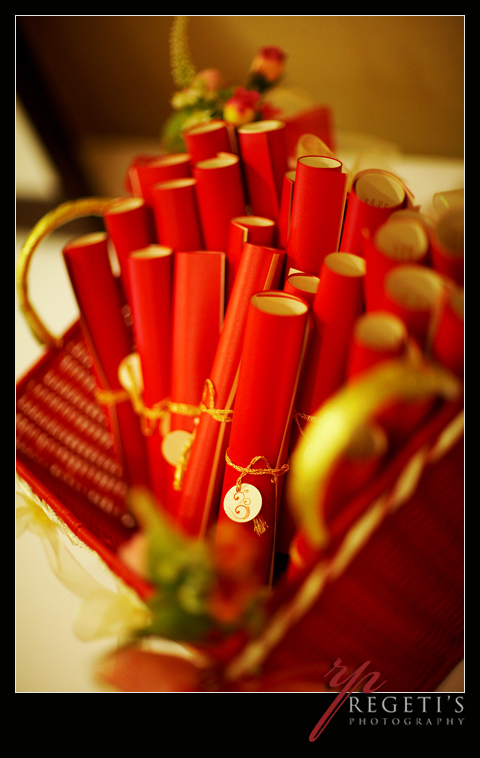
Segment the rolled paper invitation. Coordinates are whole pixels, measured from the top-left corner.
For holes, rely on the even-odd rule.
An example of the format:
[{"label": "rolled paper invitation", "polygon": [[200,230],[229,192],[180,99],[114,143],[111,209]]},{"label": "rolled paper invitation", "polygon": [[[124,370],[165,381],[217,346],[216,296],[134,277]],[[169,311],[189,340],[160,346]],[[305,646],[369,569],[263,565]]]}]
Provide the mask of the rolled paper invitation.
[{"label": "rolled paper invitation", "polygon": [[311,307],[312,307],[319,284],[319,277],[313,275],[300,272],[296,272],[287,276],[284,287],[284,291],[297,296],[304,300]]},{"label": "rolled paper invitation", "polygon": [[406,326],[409,336],[414,339],[422,350],[428,350],[435,322],[446,293],[446,284],[444,279],[435,271],[425,266],[405,264],[391,269],[387,274],[384,281],[384,308],[399,317]]},{"label": "rolled paper invitation", "polygon": [[424,225],[413,217],[399,217],[389,220],[380,226],[372,236],[366,230],[364,234],[364,256],[366,263],[365,290],[365,306],[368,311],[384,309],[384,282],[386,274],[393,268],[397,266],[412,263],[425,265],[428,260],[430,242]]},{"label": "rolled paper invitation", "polygon": [[363,239],[362,230],[366,229],[372,234],[384,223],[393,212],[402,208],[406,204],[407,194],[402,182],[396,176],[385,171],[372,169],[361,172],[354,177],[351,189],[348,196],[340,246],[340,250],[353,253],[359,255],[363,255]]},{"label": "rolled paper invitation", "polygon": [[287,248],[287,256],[292,267],[302,271],[318,275],[325,256],[338,250],[346,200],[347,176],[342,170],[342,163],[337,159],[327,156],[304,156],[297,161],[295,183]]},{"label": "rolled paper invitation", "polygon": [[277,231],[275,222],[271,219],[255,216],[239,216],[241,217],[232,218],[230,223],[228,241],[226,255],[226,297],[228,302],[240,261],[244,245],[248,242],[255,245],[267,247],[274,247],[276,242],[276,233]]},{"label": "rolled paper invitation", "polygon": [[[172,288],[173,284],[173,252],[171,248],[156,245],[152,245],[144,249],[133,252],[128,260],[132,293],[132,311],[136,350],[139,356],[143,383],[143,403],[150,412],[142,417],[142,427],[146,439],[152,490],[160,506],[166,507],[167,501],[168,482],[167,473],[168,469],[161,450],[162,440],[168,430],[169,420],[166,403],[169,398],[170,384]],[[149,415],[154,409],[158,409],[158,419]]]},{"label": "rolled paper invitation", "polygon": [[190,155],[183,153],[175,153],[173,154],[161,155],[138,161],[134,161],[128,170],[128,179],[134,196],[140,197],[144,198],[148,207],[153,207],[152,187],[161,182],[175,179],[188,177],[192,175],[190,159]]},{"label": "rolled paper invitation", "polygon": [[280,208],[278,221],[279,237],[279,247],[285,251],[287,248],[289,231],[295,179],[296,173],[294,169],[285,173],[283,183],[280,202]]},{"label": "rolled paper invitation", "polygon": [[443,303],[435,328],[432,340],[432,354],[435,359],[449,370],[456,374],[462,380],[464,376],[464,289],[456,286],[449,291]]},{"label": "rolled paper invitation", "polygon": [[131,306],[131,296],[128,265],[128,258],[131,252],[146,247],[154,242],[149,219],[144,199],[136,196],[136,198],[120,198],[107,207],[103,215],[105,226],[116,253],[119,265],[121,280],[127,303]]},{"label": "rolled paper invitation", "polygon": [[[349,506],[350,502],[368,483],[379,469],[388,449],[388,439],[383,429],[374,422],[370,422],[359,428],[330,473],[324,501],[322,519],[331,534],[342,533],[359,513],[353,513]],[[308,539],[308,532],[301,528],[293,537],[289,547],[290,561],[288,568],[288,579],[292,580],[318,557],[317,551]]]},{"label": "rolled paper invitation", "polygon": [[431,249],[432,265],[436,270],[452,279],[460,286],[464,287],[464,209],[460,206],[443,213],[435,225]]},{"label": "rolled paper invitation", "polygon": [[204,160],[216,157],[218,153],[231,153],[235,152],[235,144],[231,128],[225,121],[219,120],[210,120],[196,125],[184,131],[182,135],[187,151],[190,155],[192,165]]},{"label": "rolled paper invitation", "polygon": [[347,371],[348,380],[353,379],[363,372],[384,360],[401,357],[405,353],[408,335],[406,327],[403,321],[392,313],[379,311],[361,315],[356,321],[353,329]]},{"label": "rolled paper invitation", "polygon": [[288,169],[288,160],[285,136],[285,123],[275,120],[264,120],[258,122],[254,122],[238,127],[237,132],[240,152],[247,190],[248,202],[253,214],[278,220],[280,211],[280,205],[284,176]]},{"label": "rolled paper invitation", "polygon": [[237,275],[225,315],[224,323],[220,336],[208,383],[205,389],[203,402],[204,410],[200,415],[183,480],[178,510],[177,523],[185,532],[198,536],[204,536],[217,517],[225,464],[225,454],[228,442],[237,386],[238,373],[241,360],[245,325],[250,299],[255,293],[277,288],[284,262],[284,253],[278,249],[258,246],[245,243]]},{"label": "rolled paper invitation", "polygon": [[243,530],[255,530],[262,542],[262,555],[257,568],[259,582],[270,582],[281,485],[280,481],[287,469],[287,457],[294,398],[304,349],[307,323],[308,304],[298,298],[285,292],[263,292],[252,296],[247,318],[234,412],[228,447],[216,536],[221,538],[223,528],[232,521],[238,526],[239,538],[241,542]]},{"label": "rolled paper invitation", "polygon": [[204,249],[195,189],[196,181],[192,176],[159,183],[152,187],[152,198],[157,240],[160,245],[171,247],[174,251],[181,251],[200,250]]},{"label": "rolled paper invitation", "polygon": [[210,375],[224,318],[225,255],[221,253],[201,251],[175,253],[173,297],[171,372],[171,430],[163,440],[163,454],[170,465],[169,510],[174,514],[179,498],[183,473],[183,465],[186,461],[199,413],[200,405],[205,384]]},{"label": "rolled paper invitation", "polygon": [[129,398],[125,394],[118,378],[118,370],[121,362],[132,350],[130,335],[125,323],[117,285],[111,269],[108,245],[108,235],[103,233],[85,235],[71,241],[63,248],[63,254],[74,293],[79,307],[81,324],[100,390],[99,403],[104,405],[108,414],[116,443],[118,457],[123,466],[125,476],[130,485],[150,485],[145,453],[145,445],[138,418],[132,408]]},{"label": "rolled paper invitation", "polygon": [[196,194],[205,249],[223,252],[227,252],[230,223],[233,218],[245,215],[246,205],[239,160],[238,156],[225,154],[220,157],[204,160],[194,165],[193,171],[196,182]]},{"label": "rolled paper invitation", "polygon": [[363,258],[349,253],[338,252],[326,256],[322,265],[319,284],[313,303],[313,329],[297,400],[297,412],[312,416],[329,396],[339,389],[346,377],[350,346],[354,324],[363,311],[364,295],[365,262]]}]

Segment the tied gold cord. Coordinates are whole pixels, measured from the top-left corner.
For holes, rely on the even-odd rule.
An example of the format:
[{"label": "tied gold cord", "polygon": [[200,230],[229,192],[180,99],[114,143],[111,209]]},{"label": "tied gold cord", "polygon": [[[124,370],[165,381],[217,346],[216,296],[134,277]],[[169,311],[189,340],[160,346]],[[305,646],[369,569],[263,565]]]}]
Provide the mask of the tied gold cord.
[{"label": "tied gold cord", "polygon": [[195,416],[195,428],[190,438],[185,445],[180,456],[175,469],[173,483],[173,488],[177,491],[181,490],[190,452],[195,438],[201,413],[206,412],[214,419],[222,423],[232,422],[233,410],[217,409],[215,406],[215,389],[212,381],[208,377],[205,382],[201,401],[199,407],[178,403],[170,403],[170,412],[182,415]]},{"label": "tied gold cord", "polygon": [[124,402],[130,399],[129,393],[125,390],[111,390],[99,389],[96,393],[96,398],[99,403],[103,405],[115,405],[119,403]]},{"label": "tied gold cord", "polygon": [[[200,412],[207,412],[211,417],[220,422],[231,422],[233,414],[233,410],[215,409],[215,391],[213,383],[210,379],[207,378],[204,388],[200,405]],[[207,399],[208,401],[208,405],[206,405]]]},{"label": "tied gold cord", "polygon": [[306,414],[296,410],[294,412],[294,418],[298,429],[301,434],[305,434],[304,430],[299,420],[300,419],[311,422],[317,421],[317,417]]},{"label": "tied gold cord", "polygon": [[[247,467],[242,467],[234,463],[230,458],[227,450],[225,456],[226,463],[240,473],[236,483],[236,491],[240,493],[243,479],[246,475],[271,475],[271,482],[275,482],[276,478],[285,474],[289,468],[289,464],[283,464],[280,468],[276,469],[271,468],[269,461],[265,456],[255,456],[250,462]],[[253,519],[255,533],[259,535],[263,534],[269,526],[260,514]],[[266,464],[265,468],[255,468],[257,461],[262,461]]]}]

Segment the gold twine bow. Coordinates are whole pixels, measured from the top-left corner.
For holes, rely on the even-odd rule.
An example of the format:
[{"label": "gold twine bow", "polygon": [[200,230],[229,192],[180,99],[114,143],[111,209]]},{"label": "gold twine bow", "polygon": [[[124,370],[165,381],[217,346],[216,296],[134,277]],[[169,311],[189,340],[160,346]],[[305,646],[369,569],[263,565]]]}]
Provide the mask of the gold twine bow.
[{"label": "gold twine bow", "polygon": [[[178,460],[174,474],[173,484],[173,488],[177,491],[181,490],[190,452],[195,438],[201,413],[206,412],[214,419],[222,423],[228,423],[232,421],[233,414],[233,410],[219,409],[215,407],[215,389],[212,380],[207,378],[203,389],[201,401],[198,407],[177,403],[170,403],[170,411],[184,415],[195,416],[195,428],[190,438],[186,443]],[[187,411],[182,414],[183,410]]]},{"label": "gold twine bow", "polygon": [[[246,467],[239,466],[232,461],[229,456],[227,450],[225,456],[226,463],[240,473],[236,483],[236,491],[240,493],[243,479],[246,475],[270,475],[272,483],[276,481],[276,478],[285,474],[289,468],[289,464],[283,464],[280,468],[274,469],[270,466],[268,459],[264,456],[255,456]],[[259,535],[263,534],[269,526],[261,515],[257,515],[253,520],[254,528],[255,532]],[[255,468],[257,461],[264,461],[266,467],[262,468]]]},{"label": "gold twine bow", "polygon": [[[215,408],[215,391],[213,383],[208,377],[205,382],[204,388],[200,405],[200,412],[207,412],[211,417],[220,422],[231,422],[233,414],[233,410],[219,409]],[[208,399],[208,406],[206,403]]]}]

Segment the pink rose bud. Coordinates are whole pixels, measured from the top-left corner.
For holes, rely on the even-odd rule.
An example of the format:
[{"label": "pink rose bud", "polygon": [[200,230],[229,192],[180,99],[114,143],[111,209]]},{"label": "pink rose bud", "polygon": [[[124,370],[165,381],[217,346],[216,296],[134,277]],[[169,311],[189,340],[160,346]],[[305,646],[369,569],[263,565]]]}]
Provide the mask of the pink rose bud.
[{"label": "pink rose bud", "polygon": [[217,69],[212,68],[208,68],[201,71],[196,74],[194,78],[193,83],[200,81],[204,83],[209,91],[214,91],[219,89],[224,86],[224,80],[221,72]]},{"label": "pink rose bud", "polygon": [[274,46],[264,46],[258,51],[252,62],[250,72],[261,75],[269,82],[275,81],[283,72],[285,65],[286,55],[281,48]]},{"label": "pink rose bud", "polygon": [[232,97],[224,104],[223,116],[226,121],[235,125],[239,126],[253,121],[258,112],[258,108],[261,98],[260,94],[255,91],[245,89],[240,87],[235,89]]}]

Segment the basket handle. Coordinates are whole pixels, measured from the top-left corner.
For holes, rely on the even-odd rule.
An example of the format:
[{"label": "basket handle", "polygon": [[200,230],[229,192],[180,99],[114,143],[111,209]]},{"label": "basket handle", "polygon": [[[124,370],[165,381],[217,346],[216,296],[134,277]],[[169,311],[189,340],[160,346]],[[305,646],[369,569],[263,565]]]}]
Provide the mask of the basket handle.
[{"label": "basket handle", "polygon": [[329,537],[324,518],[324,502],[329,474],[356,432],[376,414],[392,402],[425,399],[436,395],[448,400],[457,400],[461,393],[461,383],[455,376],[441,366],[415,352],[406,358],[386,361],[373,368],[350,384],[346,385],[328,400],[315,415],[315,421],[308,423],[290,461],[290,475],[287,493],[289,504],[298,523],[305,527],[313,544],[319,548],[326,547]]},{"label": "basket handle", "polygon": [[62,338],[53,336],[45,325],[30,302],[28,288],[28,273],[33,254],[41,241],[55,230],[70,221],[91,216],[102,216],[107,207],[111,204],[114,198],[103,198],[94,197],[79,199],[65,202],[43,216],[32,229],[22,247],[17,264],[16,277],[19,305],[33,335],[39,343],[48,347],[62,348]]}]

